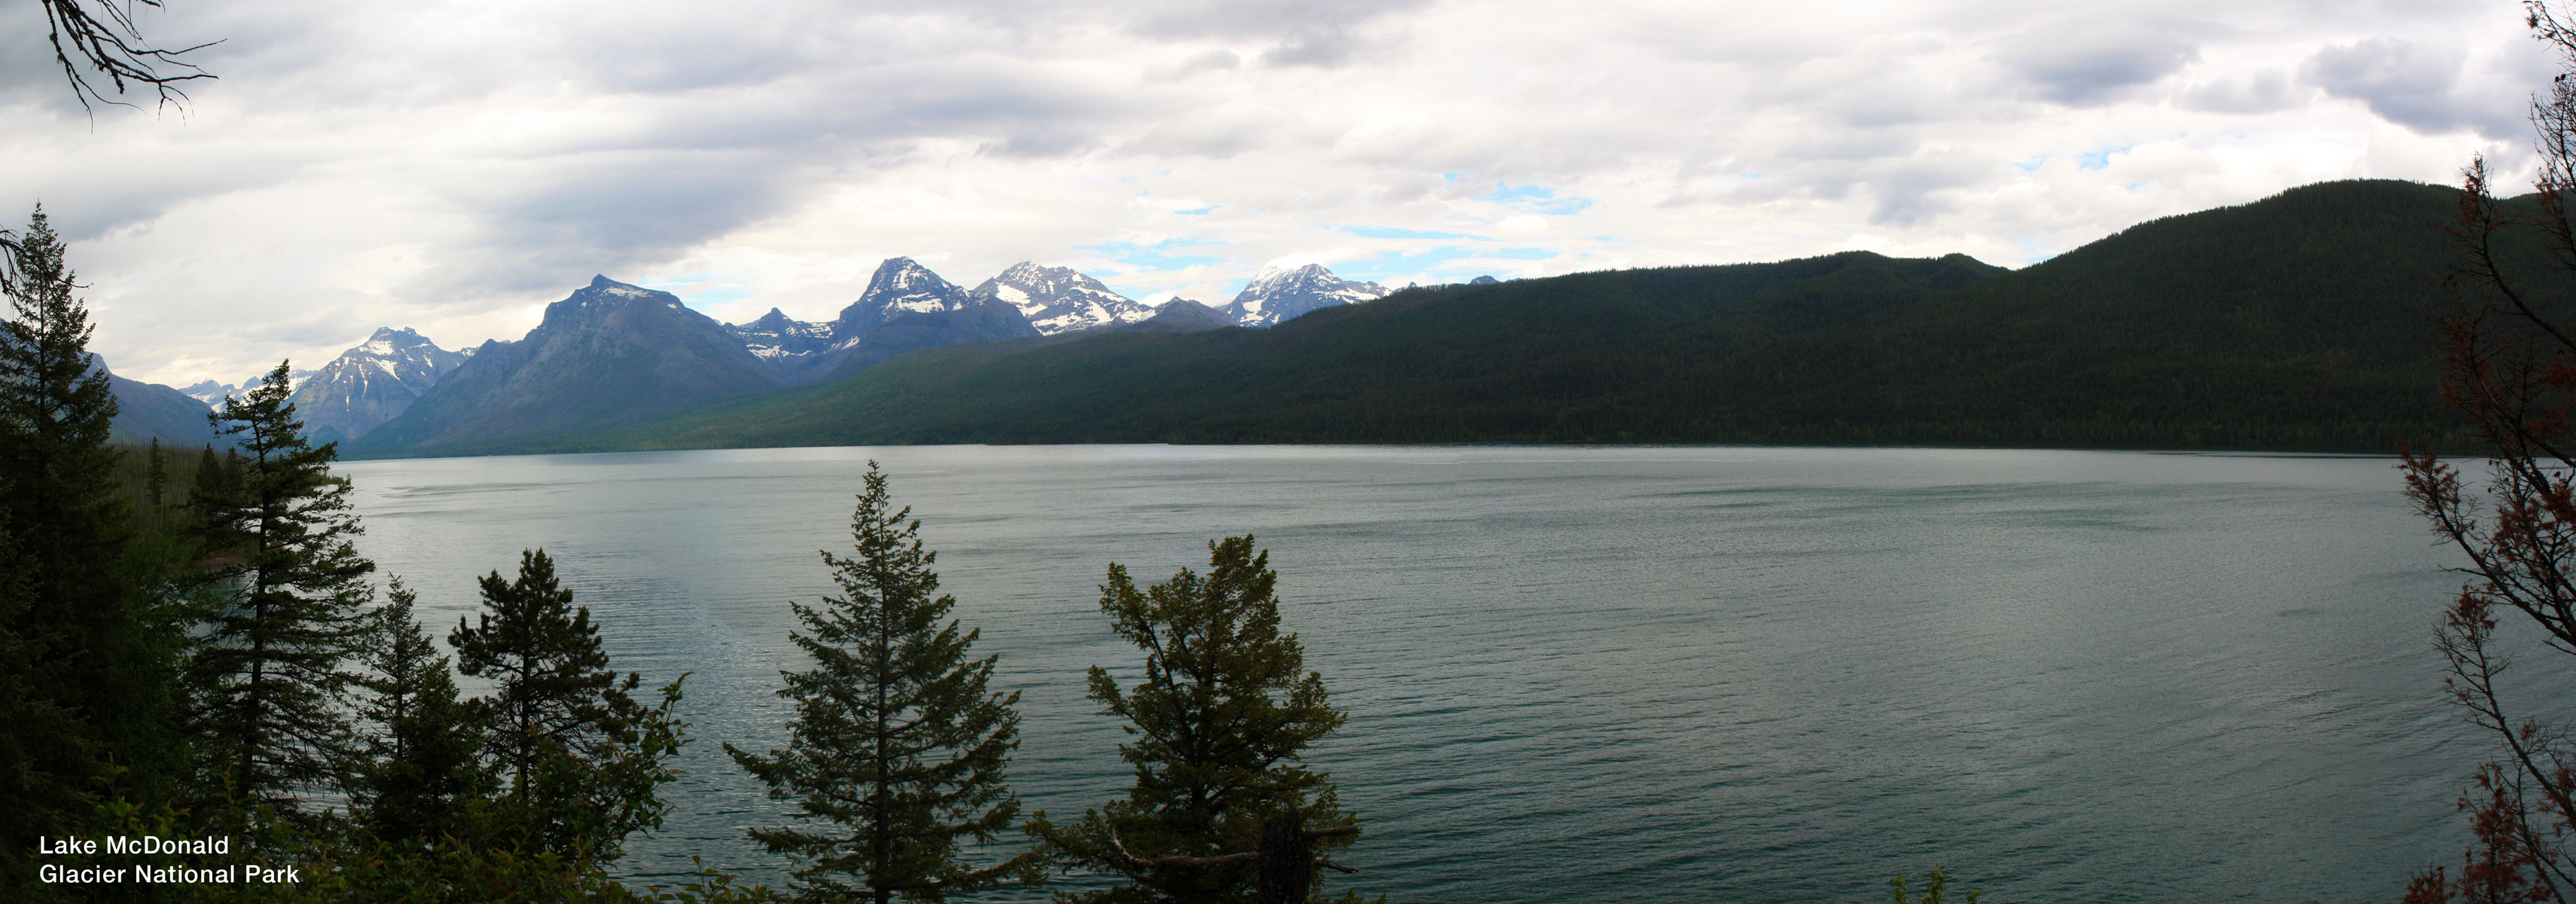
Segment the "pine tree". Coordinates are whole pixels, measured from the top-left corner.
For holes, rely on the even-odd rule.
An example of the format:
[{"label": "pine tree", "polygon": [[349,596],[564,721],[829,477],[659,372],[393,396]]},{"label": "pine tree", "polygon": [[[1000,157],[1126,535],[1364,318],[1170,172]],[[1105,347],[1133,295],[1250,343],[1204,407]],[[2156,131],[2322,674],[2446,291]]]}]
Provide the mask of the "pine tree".
[{"label": "pine tree", "polygon": [[[1263,822],[1294,809],[1310,825],[1349,826],[1328,776],[1303,767],[1305,749],[1343,724],[1345,715],[1329,706],[1321,676],[1303,669],[1302,648],[1295,635],[1281,633],[1275,574],[1248,534],[1210,542],[1210,569],[1204,576],[1186,569],[1140,592],[1122,566],[1110,565],[1100,604],[1119,634],[1145,651],[1144,679],[1125,690],[1102,668],[1090,669],[1088,694],[1107,714],[1124,718],[1136,741],[1119,749],[1136,774],[1129,795],[1059,827],[1039,812],[1027,827],[1059,866],[1119,876],[1131,884],[1094,892],[1058,895],[1060,901],[1094,904],[1158,901],[1217,904],[1254,901],[1259,861],[1240,855],[1263,850]],[[1352,837],[1339,833],[1316,840],[1316,848],[1347,847]],[[1310,887],[1320,869],[1307,866]]]},{"label": "pine tree", "polygon": [[[91,731],[59,702],[60,689],[42,681],[35,665],[38,651],[23,620],[32,598],[28,570],[15,538],[0,529],[0,775],[7,776],[6,793],[0,793],[0,837],[28,838],[69,833],[79,816],[95,806],[88,785],[99,769]],[[33,849],[27,845],[0,845],[0,893],[34,878]]]},{"label": "pine tree", "polygon": [[487,782],[479,766],[482,728],[460,696],[450,672],[450,664],[414,616],[416,595],[397,578],[388,583],[388,604],[370,613],[365,654],[369,673],[358,680],[368,693],[358,715],[373,727],[350,795],[376,838],[396,842],[436,837],[454,827],[461,811],[484,791]]},{"label": "pine tree", "polygon": [[496,570],[479,580],[485,610],[471,628],[461,616],[449,639],[464,675],[491,679],[496,684],[492,694],[474,701],[491,722],[493,755],[511,774],[511,794],[526,796],[537,767],[551,750],[576,751],[619,727],[619,720],[633,714],[630,692],[641,679],[633,674],[620,685],[586,607],[572,607],[573,592],[559,587],[552,559],[540,549],[525,550],[516,581],[505,581]]},{"label": "pine tree", "polygon": [[979,634],[949,617],[955,598],[936,593],[935,553],[924,549],[909,508],[891,510],[886,477],[872,461],[852,519],[853,557],[821,553],[844,593],[818,607],[790,604],[807,631],[790,636],[815,662],[809,671],[782,673],[786,686],[777,693],[797,703],[787,748],[760,755],[725,746],[739,765],[768,784],[772,798],[797,803],[803,817],[835,824],[827,831],[780,828],[750,830],[771,852],[792,855],[807,863],[794,874],[808,896],[817,900],[936,901],[1031,873],[1035,860],[1028,854],[980,867],[965,862],[965,842],[989,842],[1012,825],[1019,803],[1005,785],[1005,766],[1017,742],[1017,695],[989,691],[996,657],[967,658]]},{"label": "pine tree", "polygon": [[351,538],[363,530],[347,504],[350,483],[330,472],[335,447],[310,445],[290,401],[289,367],[283,362],[243,397],[227,399],[213,421],[241,449],[237,473],[230,465],[201,470],[195,499],[199,536],[207,551],[202,578],[217,600],[204,611],[189,669],[192,729],[205,747],[205,793],[229,791],[249,801],[295,810],[297,793],[340,779],[349,736],[343,696],[354,676],[342,668],[363,627],[359,617],[373,595],[365,579],[375,566],[356,552]]},{"label": "pine tree", "polygon": [[151,509],[152,518],[157,524],[164,513],[166,491],[168,480],[167,462],[157,436],[151,439],[147,454],[146,497]]},{"label": "pine tree", "polygon": [[486,610],[471,627],[462,618],[449,638],[463,674],[492,680],[494,691],[470,703],[487,728],[486,757],[509,776],[491,829],[497,843],[565,857],[584,868],[618,858],[624,838],[636,830],[657,825],[667,808],[655,789],[673,776],[666,763],[686,739],[670,710],[679,698],[679,680],[664,687],[661,707],[647,710],[631,697],[641,678],[632,672],[619,682],[586,607],[573,607],[574,593],[559,586],[552,559],[541,550],[525,550],[516,581],[504,581],[496,570],[479,581]]},{"label": "pine tree", "polygon": [[[132,519],[115,487],[119,453],[107,445],[117,403],[87,347],[93,331],[63,244],[39,206],[8,263],[17,276],[8,289],[9,315],[0,325],[0,533],[12,538],[4,565],[12,578],[0,607],[0,644],[6,644],[14,711],[0,723],[16,793],[0,793],[0,827],[16,837],[62,831],[69,821],[89,816],[88,789],[116,764],[157,763],[170,745],[164,681],[170,637],[148,615],[140,567],[129,561]],[[130,777],[128,787],[157,788],[160,776],[149,771]]]}]

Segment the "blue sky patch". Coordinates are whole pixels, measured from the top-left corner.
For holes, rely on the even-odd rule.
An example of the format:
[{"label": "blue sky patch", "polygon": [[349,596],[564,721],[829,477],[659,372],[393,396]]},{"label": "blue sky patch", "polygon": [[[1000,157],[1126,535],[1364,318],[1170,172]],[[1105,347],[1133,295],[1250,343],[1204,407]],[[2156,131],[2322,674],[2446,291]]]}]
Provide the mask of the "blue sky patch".
[{"label": "blue sky patch", "polygon": [[2088,152],[2080,156],[2078,164],[2080,170],[2098,170],[2106,168],[2111,156],[2132,150],[2134,146],[2123,146]]},{"label": "blue sky patch", "polygon": [[1596,203],[1591,199],[1572,196],[1559,197],[1553,189],[1533,185],[1513,186],[1506,182],[1499,183],[1496,190],[1476,199],[1501,204],[1525,211],[1550,215],[1568,215],[1582,211]]}]

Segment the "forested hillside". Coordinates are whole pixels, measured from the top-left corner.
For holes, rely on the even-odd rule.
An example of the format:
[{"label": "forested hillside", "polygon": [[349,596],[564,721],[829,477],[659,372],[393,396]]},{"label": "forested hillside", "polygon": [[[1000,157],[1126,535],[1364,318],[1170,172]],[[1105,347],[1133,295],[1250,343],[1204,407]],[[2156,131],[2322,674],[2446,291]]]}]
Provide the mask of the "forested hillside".
[{"label": "forested hillside", "polygon": [[2309,185],[2263,201],[2144,223],[2025,270],[2005,271],[1962,256],[1904,260],[1857,252],[1780,263],[1599,272],[1491,285],[1408,290],[1376,302],[1319,311],[1266,330],[1085,336],[1073,341],[984,343],[914,352],[839,383],[733,399],[613,431],[555,437],[477,452],[964,442],[1737,442],[2222,447],[2383,450],[2456,438],[2438,398],[2432,315],[2440,304],[2452,190],[2390,180]]}]

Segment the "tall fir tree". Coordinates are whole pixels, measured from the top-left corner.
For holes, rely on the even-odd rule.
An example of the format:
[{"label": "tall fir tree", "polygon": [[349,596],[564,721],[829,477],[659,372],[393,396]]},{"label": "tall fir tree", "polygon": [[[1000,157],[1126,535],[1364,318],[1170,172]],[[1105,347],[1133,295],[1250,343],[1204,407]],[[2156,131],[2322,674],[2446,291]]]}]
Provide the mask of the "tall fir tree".
[{"label": "tall fir tree", "polygon": [[93,331],[62,241],[39,206],[9,259],[8,317],[0,323],[0,533],[12,538],[3,566],[12,573],[0,610],[11,682],[12,713],[0,721],[0,746],[12,787],[0,788],[0,829],[13,838],[59,831],[90,814],[87,790],[117,767],[145,766],[125,777],[124,788],[148,794],[159,789],[171,743],[166,669],[175,633],[162,629],[145,594],[144,568],[129,556],[132,519],[116,489],[119,453],[107,444],[118,405],[87,346]]},{"label": "tall fir tree", "polygon": [[1013,826],[1019,803],[1006,784],[1006,765],[1017,744],[1017,695],[989,690],[996,657],[968,658],[980,631],[960,629],[951,595],[937,595],[936,552],[924,549],[909,507],[894,511],[884,473],[872,462],[852,517],[853,556],[820,555],[844,593],[816,607],[790,604],[806,631],[789,635],[814,660],[811,670],[781,673],[786,685],[777,693],[797,704],[787,747],[756,754],[725,745],[736,762],[768,785],[771,798],[796,803],[803,818],[832,825],[819,831],[795,827],[750,830],[770,850],[804,861],[794,874],[804,894],[813,900],[939,901],[1015,878],[1035,878],[1033,853],[979,866],[967,862],[967,843],[988,843]]},{"label": "tall fir tree", "polygon": [[485,610],[471,627],[462,616],[449,636],[463,674],[492,680],[493,692],[475,702],[491,721],[493,757],[509,772],[512,793],[523,793],[549,748],[575,751],[616,728],[617,720],[631,712],[635,675],[621,686],[586,606],[573,607],[574,592],[560,587],[552,559],[541,549],[525,550],[516,580],[504,580],[496,570],[479,580]]},{"label": "tall fir tree", "polygon": [[[1305,671],[1298,637],[1281,633],[1275,574],[1248,534],[1211,542],[1208,574],[1182,569],[1169,580],[1140,591],[1121,565],[1110,565],[1099,604],[1118,634],[1145,652],[1143,679],[1124,690],[1104,668],[1090,669],[1088,695],[1106,714],[1123,718],[1134,741],[1119,748],[1136,775],[1129,795],[1059,826],[1037,813],[1027,828],[1059,867],[1116,876],[1127,883],[1107,889],[1057,895],[1066,904],[1250,904],[1261,864],[1242,855],[1263,850],[1263,822],[1293,809],[1310,825],[1350,826],[1328,775],[1304,767],[1304,750],[1343,724],[1345,715],[1330,707],[1320,674]],[[1320,851],[1348,846],[1353,836],[1338,833],[1314,841]],[[1306,885],[1318,887],[1319,866],[1307,866]]]},{"label": "tall fir tree", "polygon": [[157,436],[150,440],[147,455],[147,468],[145,478],[145,497],[150,509],[150,517],[157,524],[165,514],[165,500],[168,478],[166,457]]},{"label": "tall fir tree", "polygon": [[349,793],[355,808],[376,838],[396,843],[435,838],[457,829],[465,810],[487,790],[488,781],[481,767],[482,725],[472,714],[450,674],[451,665],[415,617],[416,594],[396,578],[388,583],[388,603],[369,614],[365,651],[367,671],[358,681],[365,690],[358,714],[371,728]]},{"label": "tall fir tree", "polygon": [[364,628],[361,616],[374,595],[366,579],[375,566],[356,552],[352,539],[363,531],[348,502],[351,484],[330,471],[336,447],[310,445],[290,398],[289,368],[283,361],[243,397],[228,397],[212,421],[240,449],[238,462],[201,470],[192,504],[205,554],[200,578],[213,596],[203,613],[188,668],[192,730],[203,746],[200,790],[295,811],[301,794],[343,781],[350,739],[345,693],[355,676],[344,667]]}]

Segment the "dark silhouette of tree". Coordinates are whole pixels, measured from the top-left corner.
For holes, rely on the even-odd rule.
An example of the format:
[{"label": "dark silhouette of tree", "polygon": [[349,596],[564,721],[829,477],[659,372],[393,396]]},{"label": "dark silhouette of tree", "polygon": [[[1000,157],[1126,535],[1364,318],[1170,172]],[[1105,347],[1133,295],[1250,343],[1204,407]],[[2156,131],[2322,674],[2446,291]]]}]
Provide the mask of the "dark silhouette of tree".
[{"label": "dark silhouette of tree", "polygon": [[388,604],[370,613],[364,653],[368,672],[358,680],[367,693],[360,702],[359,715],[372,729],[355,772],[351,796],[369,829],[380,839],[397,842],[433,837],[454,831],[460,811],[486,791],[488,782],[480,767],[482,729],[450,676],[450,660],[440,653],[413,613],[417,595],[396,579],[388,583]]},{"label": "dark silhouette of tree", "polygon": [[517,579],[506,581],[495,571],[479,580],[485,611],[470,627],[462,617],[449,637],[463,674],[492,680],[493,691],[470,702],[489,731],[485,753],[508,777],[498,805],[503,819],[493,827],[513,845],[563,856],[584,864],[614,860],[625,837],[639,828],[658,824],[664,808],[654,789],[671,776],[664,763],[683,741],[667,711],[680,694],[677,680],[665,688],[665,702],[660,710],[644,710],[631,696],[641,677],[631,672],[620,682],[586,607],[573,607],[574,593],[560,587],[552,559],[539,549],[524,550]]},{"label": "dark silhouette of tree", "polygon": [[[113,777],[118,766],[152,766],[125,778],[124,789],[157,794],[172,745],[167,672],[176,636],[158,624],[143,579],[150,570],[130,560],[133,520],[117,477],[121,454],[106,444],[117,403],[87,347],[93,331],[63,244],[39,206],[10,262],[22,278],[7,290],[8,314],[0,324],[0,538],[0,672],[0,775],[8,775],[8,790],[0,793],[0,831],[29,835],[58,832],[90,815],[94,784]],[[17,861],[13,850],[0,863]]]},{"label": "dark silhouette of tree", "polygon": [[350,483],[330,472],[335,447],[310,445],[290,401],[289,366],[283,362],[243,397],[229,398],[213,417],[220,435],[232,437],[242,455],[236,484],[229,474],[200,475],[196,508],[198,538],[208,553],[201,579],[215,594],[199,617],[200,638],[189,665],[192,732],[207,749],[205,793],[226,793],[291,812],[299,792],[338,781],[350,739],[344,694],[354,676],[343,668],[363,626],[359,619],[374,594],[366,579],[375,565],[357,553],[351,539],[363,531],[348,502]]},{"label": "dark silhouette of tree", "polygon": [[485,611],[470,628],[462,616],[449,637],[463,674],[492,679],[495,690],[475,703],[493,719],[495,756],[511,774],[512,794],[523,792],[548,748],[573,749],[613,728],[614,719],[631,700],[627,693],[640,679],[632,676],[621,688],[586,607],[572,607],[573,592],[560,588],[552,560],[540,549],[525,550],[516,580],[506,581],[495,571],[479,580]]},{"label": "dark silhouette of tree", "polygon": [[2563,901],[2576,890],[2576,859],[2565,845],[2576,828],[2576,755],[2563,720],[2514,712],[2498,684],[2509,660],[2498,637],[2507,613],[2521,613],[2514,629],[2537,628],[2550,648],[2576,655],[2576,472],[2576,420],[2576,298],[2545,277],[2576,264],[2576,220],[2570,220],[2569,193],[2576,190],[2576,29],[2540,2],[2529,2],[2527,25],[2560,56],[2562,73],[2531,109],[2540,151],[2536,214],[2496,199],[2482,158],[2465,169],[2455,233],[2454,305],[2442,322],[2447,347],[2443,394],[2489,449],[2483,493],[2471,489],[2460,471],[2430,454],[2407,454],[2403,466],[2408,496],[2440,537],[2466,554],[2468,579],[2444,614],[2437,645],[2449,663],[2448,692],[2497,743],[2500,757],[2481,766],[2460,807],[2470,813],[2474,842],[2455,874],[2439,866],[2416,877],[2403,899],[2412,904],[2444,902]]},{"label": "dark silhouette of tree", "polygon": [[155,519],[163,514],[168,480],[167,462],[158,437],[151,438],[148,448],[145,497]]},{"label": "dark silhouette of tree", "polygon": [[[1281,633],[1275,574],[1248,534],[1212,542],[1206,575],[1183,569],[1167,581],[1140,591],[1120,564],[1110,565],[1100,604],[1120,634],[1145,652],[1142,680],[1123,689],[1106,669],[1091,668],[1089,695],[1107,714],[1124,718],[1135,741],[1119,749],[1136,774],[1130,794],[1059,826],[1038,812],[1027,827],[1059,868],[1114,875],[1129,883],[1102,891],[1060,895],[1059,900],[1105,904],[1157,901],[1215,904],[1255,903],[1264,887],[1311,888],[1324,865],[1315,850],[1348,846],[1357,835],[1350,816],[1340,811],[1330,778],[1302,765],[1305,749],[1344,723],[1345,715],[1329,706],[1321,676],[1305,670],[1297,636]],[[1303,881],[1261,878],[1266,853]]]},{"label": "dark silhouette of tree", "polygon": [[843,592],[818,608],[790,603],[806,632],[790,636],[814,661],[811,670],[784,673],[781,695],[797,702],[787,747],[759,755],[725,746],[737,763],[769,785],[772,798],[795,802],[805,817],[835,824],[829,833],[790,828],[750,830],[773,852],[807,861],[795,874],[807,896],[820,900],[939,901],[1016,877],[1035,878],[1033,853],[978,867],[965,861],[965,842],[988,843],[1015,823],[1019,803],[1005,785],[1008,759],[1017,742],[1016,692],[1006,695],[988,690],[996,657],[968,658],[979,633],[949,617],[955,598],[937,594],[936,553],[923,548],[909,508],[893,510],[884,473],[872,462],[852,518],[853,557],[821,553]]}]

